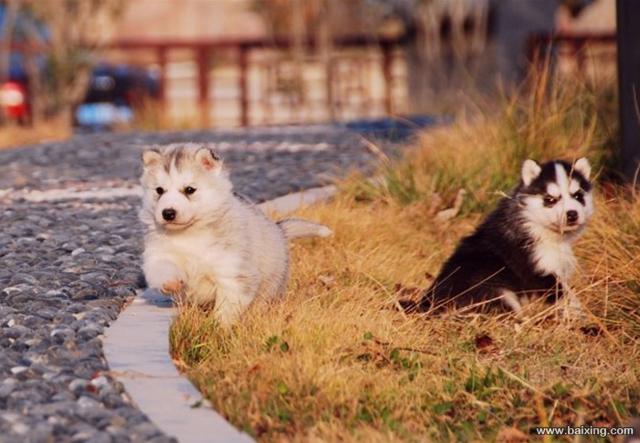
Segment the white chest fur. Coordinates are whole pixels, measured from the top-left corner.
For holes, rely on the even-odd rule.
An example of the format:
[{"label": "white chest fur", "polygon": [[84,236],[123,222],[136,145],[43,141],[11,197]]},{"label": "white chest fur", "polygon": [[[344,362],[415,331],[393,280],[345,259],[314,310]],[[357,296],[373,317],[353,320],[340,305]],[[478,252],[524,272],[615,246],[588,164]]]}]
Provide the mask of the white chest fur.
[{"label": "white chest fur", "polygon": [[167,254],[171,256],[176,265],[187,275],[189,280],[207,277],[212,279],[224,276],[232,276],[237,273],[238,263],[238,255],[228,247],[226,247],[205,235],[179,235],[167,238],[158,246],[163,249]]},{"label": "white chest fur", "polygon": [[197,303],[207,303],[215,300],[217,304],[228,298],[229,294],[220,292],[221,287],[241,274],[242,262],[242,254],[230,244],[219,240],[210,235],[205,231],[183,232],[174,235],[155,235],[148,239],[144,254],[145,261],[144,265],[146,277],[150,284],[155,283],[158,287],[162,287],[162,282],[170,276],[162,275],[166,269],[164,263],[168,262],[177,268],[177,274],[186,284],[184,288],[187,298]]},{"label": "white chest fur", "polygon": [[537,240],[533,248],[533,254],[534,262],[538,271],[546,275],[556,275],[561,282],[567,282],[574,271],[576,267],[576,260],[572,250],[571,243],[567,240],[563,240],[556,237],[546,236],[540,236]]}]

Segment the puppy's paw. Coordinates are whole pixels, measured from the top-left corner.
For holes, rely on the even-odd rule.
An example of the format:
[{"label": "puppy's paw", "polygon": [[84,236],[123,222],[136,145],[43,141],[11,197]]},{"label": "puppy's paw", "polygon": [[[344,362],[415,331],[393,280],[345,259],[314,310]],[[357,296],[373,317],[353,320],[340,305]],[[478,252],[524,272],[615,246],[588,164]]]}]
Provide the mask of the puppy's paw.
[{"label": "puppy's paw", "polygon": [[588,316],[580,301],[578,299],[572,292],[561,304],[561,312],[563,320],[571,323],[586,320]]},{"label": "puppy's paw", "polygon": [[588,319],[588,316],[584,310],[580,307],[568,306],[564,306],[561,311],[561,316],[564,321],[568,323],[572,323],[581,322]]},{"label": "puppy's paw", "polygon": [[164,294],[171,295],[179,294],[185,287],[184,281],[179,279],[172,279],[174,280],[169,280],[163,283],[161,287],[161,290]]}]

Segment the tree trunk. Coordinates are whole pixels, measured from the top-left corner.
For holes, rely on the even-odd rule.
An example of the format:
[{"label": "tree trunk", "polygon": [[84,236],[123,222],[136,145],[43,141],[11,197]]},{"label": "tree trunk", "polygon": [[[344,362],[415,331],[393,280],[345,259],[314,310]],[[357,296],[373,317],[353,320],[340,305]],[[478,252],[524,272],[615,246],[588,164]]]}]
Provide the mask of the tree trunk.
[{"label": "tree trunk", "polygon": [[333,41],[333,35],[331,27],[332,22],[333,0],[324,0],[321,6],[320,13],[320,20],[317,39],[318,43],[318,48],[320,60],[325,72],[327,110],[329,111],[329,120],[334,121],[336,117],[333,94],[333,65],[332,61]]},{"label": "tree trunk", "polygon": [[638,98],[640,94],[640,50],[637,44],[640,33],[638,32],[637,21],[640,17],[640,4],[635,0],[617,0],[618,58],[618,68],[620,124],[620,132],[621,144],[620,155],[621,169],[626,178],[635,185],[639,185],[640,163],[640,116],[638,112]]},{"label": "tree trunk", "polygon": [[25,60],[25,69],[27,76],[29,85],[30,105],[30,124],[35,125],[44,119],[44,114],[45,106],[43,100],[41,77],[36,60],[36,54],[32,52],[26,55]]},{"label": "tree trunk", "polygon": [[293,55],[294,71],[293,75],[294,85],[294,90],[292,91],[294,95],[294,105],[297,112],[304,104],[304,87],[303,72],[306,34],[305,23],[305,13],[303,5],[303,0],[292,0],[291,19],[291,23],[293,39]]}]

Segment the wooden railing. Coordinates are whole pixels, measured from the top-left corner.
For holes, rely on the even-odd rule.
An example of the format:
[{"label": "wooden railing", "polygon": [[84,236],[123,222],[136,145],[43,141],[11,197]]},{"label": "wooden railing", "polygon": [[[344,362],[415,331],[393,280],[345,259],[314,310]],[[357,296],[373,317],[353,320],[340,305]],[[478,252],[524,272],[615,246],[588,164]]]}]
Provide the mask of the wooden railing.
[{"label": "wooden railing", "polygon": [[612,50],[607,55],[611,59],[606,61],[615,64],[616,37],[615,33],[561,33],[557,34],[537,34],[530,37],[527,46],[527,56],[529,61],[533,63],[544,63],[549,57],[553,57],[558,55],[575,60],[576,66],[580,72],[584,69],[590,55],[587,49],[591,47],[606,47]]},{"label": "wooden railing", "polygon": [[[269,39],[234,39],[200,40],[122,39],[111,42],[107,48],[128,51],[144,50],[153,52],[159,69],[160,88],[159,98],[162,105],[167,101],[167,68],[172,50],[191,50],[193,60],[197,66],[196,73],[197,92],[199,111],[204,126],[208,125],[209,121],[211,101],[210,96],[210,70],[212,63],[219,54],[235,53],[234,62],[238,70],[237,85],[239,91],[238,104],[240,109],[238,125],[250,126],[251,107],[253,102],[249,92],[248,77],[252,53],[262,50],[274,50],[285,51],[292,48],[293,42],[291,38],[283,37],[276,37]],[[408,37],[396,38],[377,38],[369,36],[357,35],[338,38],[333,43],[332,47],[336,52],[347,49],[373,48],[381,52],[380,67],[384,81],[384,109],[387,115],[394,112],[393,93],[395,52],[405,44]],[[332,93],[336,81],[329,76],[325,83],[327,102],[325,106],[332,108],[338,99]],[[318,43],[313,39],[309,39],[304,42],[305,50],[309,53],[313,53]]]}]

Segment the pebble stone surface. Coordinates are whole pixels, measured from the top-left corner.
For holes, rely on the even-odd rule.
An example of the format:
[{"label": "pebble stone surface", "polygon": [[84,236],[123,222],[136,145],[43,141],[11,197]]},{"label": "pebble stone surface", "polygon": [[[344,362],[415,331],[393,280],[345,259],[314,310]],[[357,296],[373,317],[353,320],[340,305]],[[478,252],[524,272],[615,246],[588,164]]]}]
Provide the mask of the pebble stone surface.
[{"label": "pebble stone surface", "polygon": [[145,145],[186,141],[214,142],[230,169],[236,191],[258,202],[303,189],[326,184],[349,169],[371,170],[373,158],[358,135],[333,126],[289,127],[220,132],[105,134],[77,136],[68,141],[0,151],[0,443],[47,442],[170,442],[176,440],[162,433],[131,401],[122,387],[111,375],[103,354],[101,335],[135,293],[139,283],[142,230],[137,218],[138,198],[129,196],[32,201],[23,197],[32,192],[60,189],[73,190],[131,188],[137,186],[140,152]]}]

